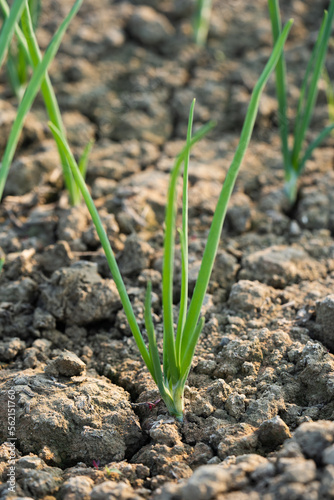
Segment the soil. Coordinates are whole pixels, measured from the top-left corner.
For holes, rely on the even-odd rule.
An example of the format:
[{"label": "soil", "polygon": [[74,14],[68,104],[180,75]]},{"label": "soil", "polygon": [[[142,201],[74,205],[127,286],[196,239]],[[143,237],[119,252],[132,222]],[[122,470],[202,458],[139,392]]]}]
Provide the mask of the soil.
[{"label": "soil", "polygon": [[[253,136],[233,193],[203,311],[206,320],[186,389],[186,410],[183,424],[169,417],[135,345],[95,231],[84,206],[69,207],[56,149],[48,128],[42,100],[38,97],[28,118],[10,174],[0,212],[0,247],[6,259],[0,278],[0,441],[7,441],[9,389],[15,390],[16,426],[15,452],[16,498],[51,499],[185,500],[334,499],[334,177],[333,136],[327,139],[308,162],[299,183],[297,201],[292,207],[285,197],[274,82],[272,77],[263,94]],[[194,46],[190,19],[196,1],[148,0],[86,0],[69,29],[50,72],[74,152],[79,155],[89,139],[96,138],[86,177],[115,251],[139,323],[144,331],[143,306],[147,281],[153,282],[154,321],[161,346],[161,278],[164,211],[169,175],[175,157],[184,143],[190,102],[196,96],[195,129],[210,119],[217,121],[215,129],[193,151],[190,167],[190,291],[194,286],[217,197],[234,153],[252,89],[271,51],[271,34],[266,2],[215,1],[207,47]],[[286,49],[292,119],[300,84],[327,1],[281,1],[282,17],[296,19]],[[38,38],[43,49],[70,7],[67,1],[44,0]],[[0,76],[1,154],[4,149],[17,104],[3,71]],[[321,83],[318,101],[307,140],[312,140],[328,121],[325,88]],[[0,499],[8,498],[9,447],[0,445]],[[180,250],[177,246],[175,272],[175,318],[180,294]],[[334,78],[333,43],[329,52],[327,69]]]}]

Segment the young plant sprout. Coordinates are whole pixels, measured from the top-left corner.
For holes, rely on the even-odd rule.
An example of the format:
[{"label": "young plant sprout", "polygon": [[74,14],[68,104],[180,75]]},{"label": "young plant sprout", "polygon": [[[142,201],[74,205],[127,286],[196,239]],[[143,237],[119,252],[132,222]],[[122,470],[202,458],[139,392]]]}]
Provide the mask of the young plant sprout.
[{"label": "young plant sprout", "polygon": [[[18,35],[17,40],[17,44],[13,47],[9,47],[6,68],[9,81],[18,100],[21,101],[28,81],[29,73],[29,68],[31,65],[31,59],[26,49],[25,43],[22,43],[22,39]],[[41,0],[28,0],[28,5],[34,29],[35,30],[38,23],[41,7]],[[0,0],[0,6],[1,16],[4,19],[8,18],[9,8],[5,0]],[[17,25],[15,32],[20,28]]]},{"label": "young plant sprout", "polygon": [[[325,91],[327,100],[328,112],[328,116],[331,123],[334,123],[334,84],[331,80],[326,68],[325,67],[323,73],[323,77],[325,84]],[[332,134],[333,136],[333,132],[332,130]]]},{"label": "young plant sprout", "polygon": [[[195,288],[188,309],[188,288],[187,284],[188,272],[188,244],[187,189],[189,154],[192,146],[210,130],[212,124],[205,125],[192,137],[191,133],[195,101],[191,104],[186,144],[176,161],[170,177],[166,209],[162,287],[163,319],[163,346],[162,367],[158,349],[151,309],[151,284],[148,283],[145,301],[144,315],[148,341],[147,348],[137,322],[121,275],[107,236],[100,219],[96,208],[64,135],[50,122],[50,128],[60,148],[62,148],[92,218],[104,251],[134,338],[145,363],[169,411],[177,420],[182,421],[184,409],[184,388],[190,369],[196,346],[204,324],[204,317],[199,317],[211,274],[230,197],[245,153],[250,140],[262,91],[277,62],[293,21],[291,19],[284,28],[262,73],[253,91],[241,134],[239,143],[221,191],[213,218]],[[183,182],[182,225],[180,236],[182,255],[182,269],[180,311],[176,332],[174,331],[173,314],[173,271],[177,199],[177,185],[184,162]]]},{"label": "young plant sprout", "polygon": [[[293,133],[293,143],[291,149],[288,144],[289,134],[289,126],[287,114],[287,96],[286,67],[283,51],[276,67],[276,91],[278,100],[280,128],[282,147],[282,151],[285,173],[285,190],[291,202],[295,201],[297,193],[297,182],[306,162],[311,156],[314,150],[334,128],[334,123],[324,128],[316,138],[305,149],[304,145],[306,133],[308,129],[318,94],[318,81],[321,76],[323,69],[334,16],[334,0],[330,0],[329,11],[325,11],[318,37],[306,69],[300,92]],[[281,21],[278,0],[268,0],[268,5],[272,28],[273,40],[275,44],[281,32]]]},{"label": "young plant sprout", "polygon": [[[13,158],[26,115],[29,111],[35,97],[40,88],[50,121],[65,134],[65,130],[58,104],[47,70],[55,55],[65,32],[71,20],[79,9],[83,0],[77,0],[72,9],[55,35],[46,51],[43,60],[37,41],[34,29],[32,17],[27,0],[16,0],[10,11],[6,0],[0,0],[0,5],[5,21],[0,35],[0,66],[10,43],[14,30],[16,35],[20,49],[25,54],[25,58],[33,69],[33,75],[28,85],[27,90],[19,106],[16,119],[13,125],[4,155],[0,172],[0,200],[2,196],[10,165]],[[69,193],[70,202],[73,206],[79,203],[81,196],[70,170],[65,155],[59,150],[60,157],[63,170],[64,181]],[[79,165],[83,174],[86,169],[87,160],[92,144],[88,144],[83,154]],[[36,18],[39,3],[35,0],[32,4],[36,6],[34,13]],[[21,18],[21,28],[18,22]],[[3,39],[3,47],[1,44]]]},{"label": "young plant sprout", "polygon": [[9,8],[7,5],[7,11],[5,14],[5,20],[1,29],[0,36],[0,69],[8,51],[17,23],[20,18],[25,4],[25,0],[15,0],[9,14]]},{"label": "young plant sprout", "polygon": [[206,43],[210,25],[211,12],[212,6],[212,0],[197,0],[196,10],[194,20],[193,26],[194,32],[195,43],[203,47]]},{"label": "young plant sprout", "polygon": [[5,260],[4,256],[0,256],[0,273],[1,273],[3,266],[5,262]]}]

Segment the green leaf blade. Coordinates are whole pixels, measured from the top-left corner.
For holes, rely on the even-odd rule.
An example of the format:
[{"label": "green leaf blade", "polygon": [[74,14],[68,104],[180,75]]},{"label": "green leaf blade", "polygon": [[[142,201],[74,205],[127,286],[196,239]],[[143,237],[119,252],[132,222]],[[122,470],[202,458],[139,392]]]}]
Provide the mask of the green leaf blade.
[{"label": "green leaf blade", "polygon": [[[174,164],[170,179],[166,215],[167,220],[164,246],[163,279],[163,292],[162,299],[163,305],[164,327],[163,362],[163,371],[168,380],[169,368],[169,358],[171,355],[174,365],[173,374],[174,380],[177,380],[178,374],[173,323],[173,298],[172,294],[173,282],[173,265],[175,224],[176,208],[176,186],[182,164],[188,149],[187,144],[181,151]],[[195,133],[190,142],[190,148],[204,137],[216,124],[212,121],[203,126]],[[166,242],[166,233],[168,237]]]},{"label": "green leaf blade", "polygon": [[[65,130],[56,96],[49,77],[47,70],[40,86],[43,98],[49,118],[54,125],[66,136]],[[32,67],[35,68],[41,63],[42,57],[34,31],[32,18],[31,17],[29,8],[27,6],[22,13],[22,26],[25,38],[26,37],[29,54],[31,61]],[[72,174],[62,150],[58,148],[58,150],[62,166],[64,181],[69,194],[70,202],[73,206],[80,202],[80,195],[77,186],[74,181]]]},{"label": "green leaf blade", "polygon": [[[92,148],[94,144],[94,140],[90,140],[85,147],[83,152],[79,160],[78,167],[81,174],[84,180],[86,177],[86,175],[89,157]],[[80,203],[81,195],[80,189],[76,183],[74,183],[73,190],[73,205],[76,205]]]},{"label": "green leaf blade", "polygon": [[181,358],[181,349],[182,335],[187,314],[188,296],[188,176],[189,162],[191,147],[192,127],[193,123],[195,99],[192,102],[190,109],[188,123],[186,145],[187,149],[185,155],[184,161],[183,184],[182,209],[182,231],[180,231],[181,257],[182,261],[181,265],[182,269],[181,278],[181,293],[179,317],[176,336],[176,353],[178,366],[180,366]]},{"label": "green leaf blade", "polygon": [[221,191],[215,211],[209,233],[193,295],[190,304],[184,329],[181,351],[181,371],[185,370],[184,364],[192,363],[191,362],[196,345],[196,326],[198,322],[201,309],[211,274],[214,261],[218,248],[221,233],[228,205],[242,161],[250,140],[256,117],[260,98],[263,89],[279,58],[293,21],[291,19],[285,26],[259,79],[255,85],[245,119],[242,130],[239,143]]},{"label": "green leaf blade", "polygon": [[[299,167],[300,156],[307,129],[308,129],[316,102],[318,91],[318,82],[321,76],[323,69],[333,22],[334,16],[334,1],[331,1],[328,12],[325,12],[321,28],[319,32],[316,44],[312,53],[303,83],[298,110],[296,125],[294,135],[294,141],[291,158],[292,168],[298,173]],[[308,79],[310,75],[310,83],[307,91]],[[303,106],[303,100],[305,100],[305,104]]]},{"label": "green leaf blade", "polygon": [[[283,50],[278,60],[275,71],[276,75],[276,90],[278,102],[278,114],[281,138],[283,158],[285,169],[290,169],[291,162],[290,157],[290,153],[288,143],[288,138],[289,132],[288,125],[289,125],[287,113],[287,93],[286,72],[286,68]],[[282,27],[279,8],[278,0],[268,0],[268,6],[272,28],[272,32],[274,44],[276,43],[281,33]]]},{"label": "green leaf blade", "polygon": [[0,68],[1,68],[13,36],[16,24],[17,24],[20,18],[26,2],[26,0],[15,0],[7,18],[5,20],[0,33]]},{"label": "green leaf blade", "polygon": [[76,163],[73,155],[65,138],[59,130],[50,122],[49,126],[60,148],[62,148],[72,172],[74,178],[79,187],[94,224],[104,251],[115,283],[120,296],[121,302],[126,315],[131,330],[144,361],[153,378],[155,378],[155,374],[151,358],[144,341],[139,328],[120,272],[114,255],[106,233],[103,226],[97,210],[88,189]]},{"label": "green leaf blade", "polygon": [[185,383],[188,376],[190,370],[193,357],[195,350],[197,344],[205,323],[205,318],[201,317],[195,328],[194,332],[193,341],[192,347],[188,350],[186,352],[184,357],[182,361],[180,376],[181,380],[184,380],[184,384]]},{"label": "green leaf blade", "polygon": [[299,164],[299,168],[297,173],[299,176],[304,167],[307,160],[311,157],[313,152],[323,141],[332,131],[334,128],[334,122],[323,129],[315,139],[310,143],[305,152]]},{"label": "green leaf blade", "polygon": [[149,351],[153,366],[155,378],[154,379],[158,387],[160,393],[165,401],[171,404],[171,397],[164,384],[163,375],[161,367],[159,354],[151,311],[151,301],[152,285],[149,281],[147,288],[145,299],[144,312],[145,324],[148,336],[149,342]]},{"label": "green leaf blade", "polygon": [[30,109],[39,89],[48,68],[56,54],[66,30],[68,27],[72,19],[80,8],[83,0],[76,0],[76,1],[69,13],[60,26],[57,31],[48,47],[42,60],[36,68],[31,79],[18,109],[16,118],[12,127],[3,158],[0,173],[0,200],[2,197],[4,188],[8,173],[24,123],[25,118]]}]

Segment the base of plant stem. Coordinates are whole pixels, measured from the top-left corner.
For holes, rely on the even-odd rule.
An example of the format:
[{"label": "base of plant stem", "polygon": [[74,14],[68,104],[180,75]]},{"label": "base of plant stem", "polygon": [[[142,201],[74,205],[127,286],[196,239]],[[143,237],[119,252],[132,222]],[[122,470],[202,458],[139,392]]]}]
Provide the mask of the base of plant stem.
[{"label": "base of plant stem", "polygon": [[290,172],[286,175],[285,184],[284,190],[291,203],[295,203],[297,196],[297,189],[298,175],[295,171],[291,171],[293,172]]},{"label": "base of plant stem", "polygon": [[183,413],[184,412],[180,413],[176,411],[174,411],[170,409],[168,409],[169,412],[171,416],[172,416],[179,422],[183,422]]},{"label": "base of plant stem", "polygon": [[168,395],[162,396],[164,401],[171,416],[173,416],[177,421],[181,422],[183,421],[184,403],[184,385],[180,386],[176,386],[173,390],[172,397]]}]

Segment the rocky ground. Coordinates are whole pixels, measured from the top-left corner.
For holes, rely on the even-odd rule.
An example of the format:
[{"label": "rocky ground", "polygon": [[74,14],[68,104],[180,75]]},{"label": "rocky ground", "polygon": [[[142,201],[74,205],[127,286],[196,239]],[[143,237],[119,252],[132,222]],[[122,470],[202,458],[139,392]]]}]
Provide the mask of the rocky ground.
[{"label": "rocky ground", "polygon": [[[40,96],[27,120],[0,209],[0,248],[6,259],[0,278],[0,443],[7,441],[8,402],[11,388],[16,393],[16,498],[80,500],[244,500],[334,499],[334,209],[333,137],[329,137],[308,163],[300,182],[296,204],[291,206],[285,196],[273,77],[263,95],[253,137],[232,197],[203,312],[206,322],[186,388],[186,410],[183,424],[170,417],[142,361],[130,331],[96,233],[84,206],[69,207],[56,149],[50,133]],[[85,0],[63,43],[50,71],[73,150],[79,155],[89,139],[95,139],[86,177],[115,251],[139,323],[144,329],[143,306],[147,281],[153,282],[153,309],[158,339],[161,344],[161,277],[164,210],[170,169],[184,143],[190,102],[196,96],[195,128],[213,118],[217,127],[193,151],[190,167],[190,291],[194,286],[217,197],[234,153],[252,89],[271,51],[271,35],[266,0],[215,2],[207,47],[201,48],[193,44],[191,22],[194,0],[146,0]],[[290,113],[292,118],[299,87],[327,2],[281,1],[282,19],[296,18],[287,47]],[[43,49],[69,8],[68,1],[45,0],[37,37]],[[1,155],[15,114],[16,101],[3,70],[0,76]],[[312,139],[329,120],[323,82],[308,139]],[[1,444],[0,455],[0,500],[9,497],[7,478],[10,471],[8,446]],[[175,271],[175,315],[180,295],[180,251],[177,247]],[[333,44],[329,53],[327,70],[334,77]]]}]

